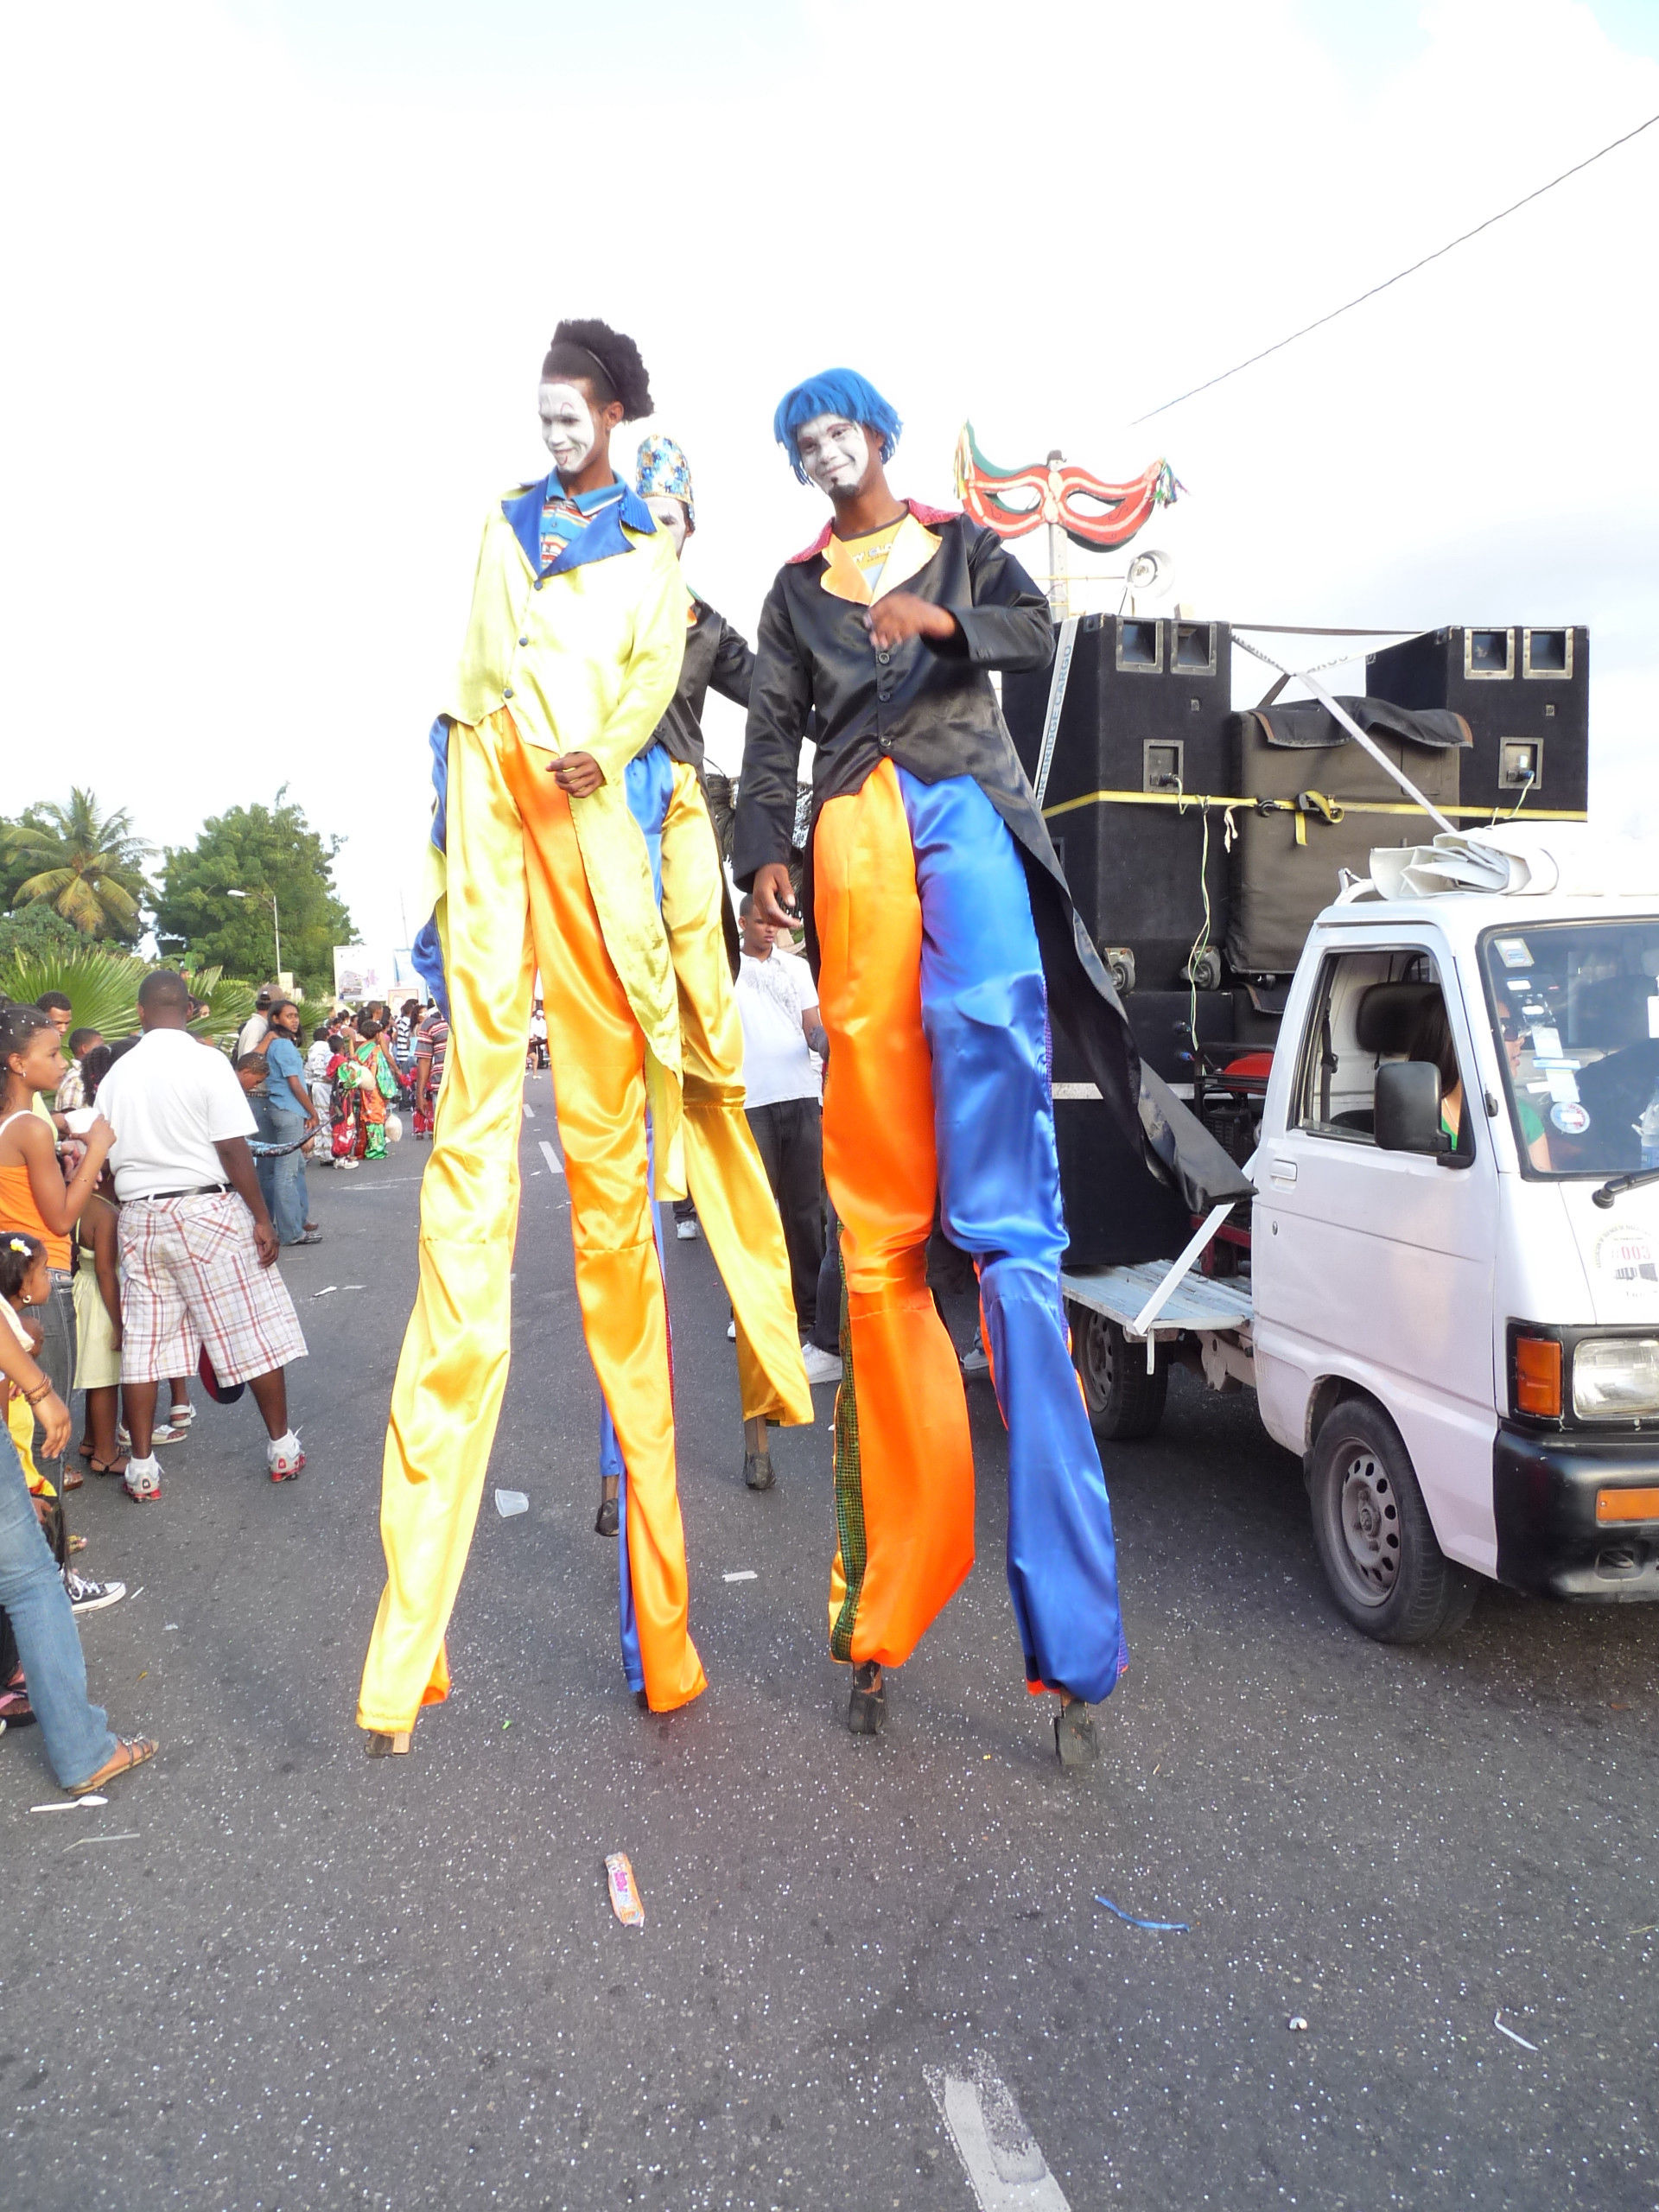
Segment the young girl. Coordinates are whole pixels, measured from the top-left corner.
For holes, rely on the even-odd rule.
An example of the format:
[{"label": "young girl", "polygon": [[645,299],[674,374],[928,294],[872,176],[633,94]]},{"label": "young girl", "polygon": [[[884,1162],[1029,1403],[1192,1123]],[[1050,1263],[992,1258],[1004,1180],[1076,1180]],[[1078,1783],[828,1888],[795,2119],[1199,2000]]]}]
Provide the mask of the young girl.
[{"label": "young girl", "polygon": [[362,1087],[362,1103],[365,1131],[365,1158],[372,1160],[385,1159],[387,1147],[386,1120],[390,1103],[398,1096],[399,1086],[395,1066],[385,1046],[380,1020],[372,1015],[359,1025],[362,1040],[354,1056],[368,1075]]},{"label": "young girl", "polygon": [[[35,1094],[54,1092],[64,1070],[59,1034],[49,1016],[34,1005],[13,1005],[0,1013],[0,1230],[16,1230],[44,1243],[48,1267],[41,1299],[30,1315],[43,1332],[39,1360],[60,1399],[67,1401],[72,1389],[76,1351],[70,1234],[95,1188],[114,1137],[108,1122],[99,1116],[84,1136],[85,1155],[67,1184],[56,1158],[56,1135],[53,1124],[33,1109]],[[66,1480],[61,1458],[41,1459],[42,1469],[59,1492],[80,1482],[79,1469]]]},{"label": "young girl", "polygon": [[[33,1294],[49,1290],[44,1247],[36,1237],[13,1231],[0,1233],[0,1323],[31,1356],[38,1354],[41,1333],[38,1325],[22,1319],[21,1305]],[[61,1519],[50,1489],[41,1476],[31,1454],[36,1421],[22,1391],[0,1376],[0,1395],[5,1425],[16,1450],[29,1491],[59,1567],[64,1561]],[[0,1613],[0,1719],[11,1727],[26,1726],[35,1719],[9,1618]]]},{"label": "young girl", "polygon": [[337,1049],[327,1067],[330,1089],[329,1122],[335,1166],[353,1170],[359,1166],[364,1141],[363,1095],[369,1079],[352,1054],[350,1033],[341,1033],[336,1039]]},{"label": "young girl", "polygon": [[113,1179],[106,1167],[96,1193],[89,1202],[75,1230],[76,1270],[73,1293],[79,1347],[74,1386],[85,1394],[83,1453],[95,1475],[124,1477],[128,1463],[117,1445],[122,1332],[118,1270],[118,1207],[114,1199]]}]

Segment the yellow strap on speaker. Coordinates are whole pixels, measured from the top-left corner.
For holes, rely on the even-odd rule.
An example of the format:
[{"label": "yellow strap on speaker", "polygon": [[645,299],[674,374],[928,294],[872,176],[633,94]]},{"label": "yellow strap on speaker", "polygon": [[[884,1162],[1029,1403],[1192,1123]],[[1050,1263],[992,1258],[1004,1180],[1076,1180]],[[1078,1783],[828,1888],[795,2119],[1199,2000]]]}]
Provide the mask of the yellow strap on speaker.
[{"label": "yellow strap on speaker", "polygon": [[[1236,796],[1106,789],[1096,791],[1043,809],[1044,819],[1052,820],[1088,806],[1101,804],[1158,805],[1273,811],[1291,808],[1296,802]],[[1411,804],[1354,801],[1340,803],[1344,813],[1391,817],[1417,817],[1423,810]],[[1491,823],[1496,810],[1492,806],[1447,805],[1440,812],[1454,819]],[[1527,808],[1527,820],[1586,823],[1588,817],[1586,810],[1551,810]]]}]

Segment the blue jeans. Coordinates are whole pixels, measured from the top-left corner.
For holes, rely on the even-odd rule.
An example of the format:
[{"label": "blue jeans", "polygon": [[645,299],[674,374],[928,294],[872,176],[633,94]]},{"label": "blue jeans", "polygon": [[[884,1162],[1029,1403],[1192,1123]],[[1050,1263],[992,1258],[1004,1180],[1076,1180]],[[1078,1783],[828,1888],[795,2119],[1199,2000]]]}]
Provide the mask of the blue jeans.
[{"label": "blue jeans", "polygon": [[57,1567],[41,1529],[15,1446],[3,1427],[0,1425],[0,1604],[10,1617],[27,1681],[30,1702],[39,1719],[50,1764],[65,1789],[81,1784],[114,1755],[118,1746],[103,1711],[90,1705],[77,1624]]},{"label": "blue jeans", "polygon": [[[282,1157],[262,1159],[258,1164],[260,1184],[280,1243],[291,1245],[302,1236],[309,1211],[302,1150],[296,1150]],[[298,1141],[303,1133],[305,1117],[301,1112],[272,1106],[268,1100],[261,1100],[258,1110],[262,1136],[270,1143],[283,1144]]]}]

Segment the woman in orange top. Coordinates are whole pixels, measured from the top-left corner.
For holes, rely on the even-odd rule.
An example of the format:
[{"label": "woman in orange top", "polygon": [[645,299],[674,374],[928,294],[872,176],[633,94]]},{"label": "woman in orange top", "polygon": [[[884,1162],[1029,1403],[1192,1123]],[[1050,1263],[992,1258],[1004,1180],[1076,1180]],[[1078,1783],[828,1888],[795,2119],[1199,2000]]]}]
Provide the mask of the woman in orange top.
[{"label": "woman in orange top", "polygon": [[[108,1122],[99,1116],[83,1139],[86,1152],[67,1186],[57,1161],[54,1126],[32,1109],[36,1092],[54,1092],[64,1070],[59,1033],[48,1014],[34,1006],[16,1005],[0,1012],[0,1230],[18,1229],[40,1238],[46,1247],[51,1287],[44,1303],[25,1310],[43,1332],[39,1360],[59,1398],[67,1402],[73,1385],[76,1351],[71,1232],[94,1190],[114,1136]],[[37,1443],[36,1463],[60,1493],[80,1483],[79,1470],[66,1475],[61,1453],[54,1461],[42,1458]]]}]

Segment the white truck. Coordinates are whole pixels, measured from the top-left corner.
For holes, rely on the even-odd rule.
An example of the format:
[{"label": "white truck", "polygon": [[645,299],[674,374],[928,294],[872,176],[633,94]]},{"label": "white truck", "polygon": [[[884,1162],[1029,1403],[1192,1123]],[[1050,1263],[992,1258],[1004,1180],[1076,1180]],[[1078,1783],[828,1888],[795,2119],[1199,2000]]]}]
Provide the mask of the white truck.
[{"label": "white truck", "polygon": [[[1342,1612],[1362,1632],[1389,1642],[1421,1641],[1465,1619],[1483,1578],[1561,1599],[1659,1599],[1659,896],[1569,888],[1569,868],[1513,836],[1506,888],[1480,889],[1503,866],[1421,866],[1425,853],[1373,856],[1376,881],[1351,886],[1315,922],[1295,975],[1261,1096],[1249,1233],[1212,1215],[1178,1262],[1065,1275],[1077,1367],[1097,1429],[1108,1438],[1147,1435],[1159,1423],[1171,1362],[1190,1363],[1216,1389],[1252,1388],[1268,1433],[1302,1458],[1319,1557]],[[1479,836],[1435,841],[1468,856]]]}]

